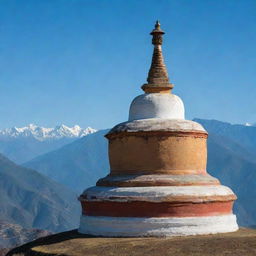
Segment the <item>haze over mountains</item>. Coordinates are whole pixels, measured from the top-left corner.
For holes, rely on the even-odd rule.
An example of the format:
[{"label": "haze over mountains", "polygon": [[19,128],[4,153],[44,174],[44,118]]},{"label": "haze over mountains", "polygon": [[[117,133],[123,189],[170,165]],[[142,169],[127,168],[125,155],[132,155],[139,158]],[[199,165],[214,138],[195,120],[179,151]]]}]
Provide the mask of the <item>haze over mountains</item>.
[{"label": "haze over mountains", "polygon": [[36,169],[41,173],[66,186],[80,193],[87,187],[94,185],[99,178],[106,175],[109,171],[108,154],[108,147],[107,140],[104,136],[109,130],[101,130],[77,140],[54,151],[40,156],[24,164],[24,166]]},{"label": "haze over mountains", "polygon": [[72,127],[69,127],[63,124],[54,128],[50,128],[40,127],[33,124],[23,127],[19,128],[15,127],[0,130],[0,152],[16,163],[20,164],[30,160],[35,157],[40,155],[57,149],[77,139],[92,133],[96,131],[96,130],[90,127],[84,128],[79,127],[81,126],[76,125]]},{"label": "haze over mountains", "polygon": [[75,227],[78,222],[76,219],[79,215],[79,205],[76,204],[77,197],[76,193],[46,177],[34,170],[17,165],[2,155],[0,155],[0,200],[1,204],[0,211],[0,220],[5,222],[18,224],[26,228],[36,228],[54,231],[58,231],[68,229]]}]

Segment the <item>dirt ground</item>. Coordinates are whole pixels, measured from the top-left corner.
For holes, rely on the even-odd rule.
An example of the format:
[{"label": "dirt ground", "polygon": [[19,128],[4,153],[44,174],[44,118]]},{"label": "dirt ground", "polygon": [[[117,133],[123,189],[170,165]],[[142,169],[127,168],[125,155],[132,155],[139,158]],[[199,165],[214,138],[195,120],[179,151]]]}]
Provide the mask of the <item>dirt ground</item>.
[{"label": "dirt ground", "polygon": [[78,234],[76,230],[61,233],[38,239],[37,240],[14,249],[7,254],[9,256],[29,256],[33,255],[42,256],[60,255],[73,256],[163,256],[167,255],[184,256],[225,256],[256,256],[256,230],[241,228],[239,231],[231,233],[212,235],[180,237],[156,238],[111,238],[95,237]]}]

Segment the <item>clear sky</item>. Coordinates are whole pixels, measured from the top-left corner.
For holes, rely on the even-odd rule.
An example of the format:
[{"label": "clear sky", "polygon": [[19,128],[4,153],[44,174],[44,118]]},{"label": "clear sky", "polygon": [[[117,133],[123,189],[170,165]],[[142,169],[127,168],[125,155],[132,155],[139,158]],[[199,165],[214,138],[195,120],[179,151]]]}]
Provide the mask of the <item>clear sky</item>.
[{"label": "clear sky", "polygon": [[175,84],[173,92],[181,97],[185,103],[187,120],[196,117],[221,120],[235,123],[256,122],[256,0],[240,0],[100,0],[0,0],[0,128],[25,125],[29,123],[33,123],[44,126],[54,126],[58,124],[89,126],[97,128],[107,128],[127,120],[130,103],[135,96],[142,93],[140,86],[145,83],[153,49],[149,33],[152,29],[156,19],[159,19],[163,30],[167,33],[164,37],[163,51],[171,82]]}]

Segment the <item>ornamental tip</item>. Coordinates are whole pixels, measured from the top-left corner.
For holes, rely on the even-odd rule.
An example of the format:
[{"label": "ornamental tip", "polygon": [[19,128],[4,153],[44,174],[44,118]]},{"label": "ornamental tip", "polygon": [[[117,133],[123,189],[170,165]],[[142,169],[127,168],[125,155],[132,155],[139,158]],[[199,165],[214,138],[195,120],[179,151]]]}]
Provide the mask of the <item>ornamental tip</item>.
[{"label": "ornamental tip", "polygon": [[160,29],[160,25],[161,25],[159,21],[160,20],[157,20],[155,25],[155,29]]},{"label": "ornamental tip", "polygon": [[161,25],[158,19],[155,24],[155,27],[150,34],[154,37],[154,36],[161,35],[165,34],[163,30],[161,29],[160,25]]},{"label": "ornamental tip", "polygon": [[170,93],[174,85],[169,82],[168,74],[167,71],[166,67],[164,63],[161,46],[163,41],[163,35],[165,34],[163,30],[161,30],[159,20],[157,20],[155,24],[155,28],[153,30],[150,34],[152,35],[152,43],[154,46],[154,50],[152,58],[152,60],[147,80],[148,83],[143,85],[142,88],[146,93]]}]

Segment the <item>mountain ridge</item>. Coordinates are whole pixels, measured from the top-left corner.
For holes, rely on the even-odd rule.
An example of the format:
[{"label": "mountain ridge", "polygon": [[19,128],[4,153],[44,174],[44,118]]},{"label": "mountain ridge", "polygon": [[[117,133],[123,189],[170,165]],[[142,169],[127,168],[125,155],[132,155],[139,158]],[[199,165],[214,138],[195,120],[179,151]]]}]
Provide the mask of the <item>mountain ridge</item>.
[{"label": "mountain ridge", "polygon": [[18,127],[7,128],[3,129],[0,130],[0,137],[8,137],[12,138],[23,137],[33,137],[38,140],[42,141],[43,140],[51,139],[70,138],[77,138],[82,137],[97,131],[97,130],[90,127],[85,128],[81,128],[79,125],[75,125],[72,127],[67,126],[63,124],[56,126],[53,128],[41,127],[33,124],[29,124],[28,126],[18,128]]},{"label": "mountain ridge", "polygon": [[110,130],[106,129],[107,130],[101,130],[77,140],[58,149],[39,156],[22,165],[26,167],[36,169],[41,173],[62,184],[81,193],[83,189],[96,183],[98,178],[105,175],[109,172],[109,168],[107,148],[107,139],[103,136]]},{"label": "mountain ridge", "polygon": [[36,126],[31,124],[31,125],[24,127],[18,128],[16,127],[0,130],[0,152],[16,163],[21,164],[26,162],[38,156],[57,149],[78,139],[93,133],[97,131],[91,127],[83,128],[77,125],[70,127],[63,125],[57,126],[54,128],[48,128]]},{"label": "mountain ridge", "polygon": [[77,201],[77,194],[63,185],[59,184],[47,177],[32,169],[30,169],[17,165],[4,156],[0,154],[0,200],[1,204],[0,211],[0,220],[6,223],[16,224],[28,229],[35,228],[43,230],[48,230],[54,232],[62,231],[77,227],[80,213],[80,207]]}]

